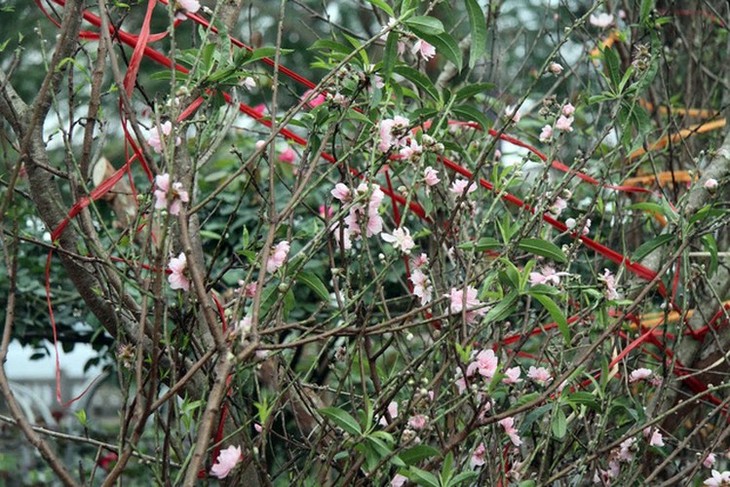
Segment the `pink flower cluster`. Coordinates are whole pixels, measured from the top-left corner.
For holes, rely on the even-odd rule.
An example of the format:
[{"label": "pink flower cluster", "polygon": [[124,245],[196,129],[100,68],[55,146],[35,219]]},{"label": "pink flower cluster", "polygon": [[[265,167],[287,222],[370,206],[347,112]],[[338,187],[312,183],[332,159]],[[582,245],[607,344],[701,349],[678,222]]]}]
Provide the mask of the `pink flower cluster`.
[{"label": "pink flower cluster", "polygon": [[517,447],[521,446],[523,442],[518,434],[517,430],[514,426],[514,421],[515,421],[513,417],[508,417],[499,421],[499,423],[504,429],[506,433],[510,439],[513,445]]},{"label": "pink flower cluster", "polygon": [[379,130],[380,136],[379,149],[383,152],[387,152],[394,148],[404,147],[407,143],[408,128],[411,122],[406,118],[402,116],[396,116],[391,119],[383,119],[380,123]]},{"label": "pink flower cluster", "polygon": [[[163,209],[167,208],[171,215],[178,215],[183,203],[189,202],[189,197],[188,192],[183,189],[183,185],[179,182],[175,182],[170,185],[170,175],[166,173],[155,176],[155,184],[157,188],[154,193],[156,199],[155,204],[155,209]],[[168,198],[169,200],[169,208],[168,205]]]},{"label": "pink flower cluster", "polygon": [[[366,183],[362,183],[354,190],[339,182],[331,192],[332,196],[344,204],[351,204],[349,214],[344,220],[346,228],[342,229],[337,224],[333,227],[335,238],[339,239],[342,231],[343,240],[342,244],[345,249],[351,249],[353,239],[359,238],[362,234],[361,222],[365,222],[365,237],[381,234],[384,222],[378,212],[385,195],[379,187],[369,187]],[[360,203],[363,199],[368,201],[364,204]],[[407,246],[409,242],[402,242]]]},{"label": "pink flower cluster", "polygon": [[413,286],[413,294],[418,297],[422,306],[432,301],[432,293],[433,289],[429,277],[423,270],[428,264],[428,258],[426,254],[422,254],[417,258],[413,262],[414,269],[411,274],[410,279]]}]

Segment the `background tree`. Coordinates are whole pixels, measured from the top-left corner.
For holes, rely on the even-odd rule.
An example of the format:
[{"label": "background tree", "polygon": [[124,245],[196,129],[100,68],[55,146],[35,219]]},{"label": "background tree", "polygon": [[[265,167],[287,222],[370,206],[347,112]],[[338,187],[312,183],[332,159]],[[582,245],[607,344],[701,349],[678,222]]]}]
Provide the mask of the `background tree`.
[{"label": "background tree", "polygon": [[[108,358],[124,405],[113,430],[105,432],[96,418],[78,414],[87,435],[99,441],[78,466],[63,464],[48,436],[41,436],[21,413],[3,371],[0,388],[18,427],[63,484],[112,484],[122,477],[169,485],[192,485],[204,478],[256,485],[430,485],[675,484],[679,479],[720,485],[726,475],[727,412],[728,184],[730,137],[726,129],[728,5],[710,1],[691,11],[669,2],[380,2],[219,2],[201,6],[195,1],[122,3],[52,0],[3,6],[0,114],[3,120],[2,225],[4,330],[0,358],[4,361],[11,338],[43,348],[48,337],[65,344],[91,342]],[[65,437],[83,446],[83,437]]]}]

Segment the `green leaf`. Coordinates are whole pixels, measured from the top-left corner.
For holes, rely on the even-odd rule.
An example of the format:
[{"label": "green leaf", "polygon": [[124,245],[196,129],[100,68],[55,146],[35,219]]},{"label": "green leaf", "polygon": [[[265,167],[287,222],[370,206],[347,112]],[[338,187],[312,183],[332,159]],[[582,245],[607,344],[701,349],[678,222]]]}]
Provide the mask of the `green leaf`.
[{"label": "green leaf", "polygon": [[474,84],[470,84],[458,90],[455,95],[455,101],[462,101],[470,98],[480,93],[487,93],[493,90],[497,86],[493,83],[478,83]]},{"label": "green leaf", "polygon": [[391,17],[395,18],[396,16],[393,10],[392,9],[385,1],[381,0],[367,0],[368,2],[384,11],[385,13]]},{"label": "green leaf", "polygon": [[565,316],[556,303],[549,297],[543,294],[531,292],[530,295],[535,299],[547,310],[551,317],[556,323],[565,340],[566,344],[569,344],[571,340],[571,333]]},{"label": "green leaf", "polygon": [[410,480],[414,481],[417,485],[429,487],[440,487],[437,477],[433,474],[427,471],[425,471],[413,466],[411,466],[408,472],[408,476]]},{"label": "green leaf", "polygon": [[442,55],[456,66],[459,71],[462,69],[463,63],[462,54],[457,42],[455,40],[450,34],[444,32],[437,35],[422,34],[420,37],[427,42],[433,45],[438,53]]},{"label": "green leaf", "polygon": [[469,68],[474,68],[477,61],[486,51],[487,34],[486,27],[486,22],[484,14],[481,8],[476,0],[465,0],[469,20],[471,35],[471,41],[469,64]]},{"label": "green leaf", "polygon": [[501,321],[507,317],[512,313],[512,309],[519,296],[517,291],[513,290],[503,299],[487,313],[485,320],[489,322]]},{"label": "green leaf", "polygon": [[567,419],[564,412],[563,412],[562,408],[558,407],[553,416],[551,422],[551,430],[553,435],[556,439],[561,440],[565,437],[567,430]]},{"label": "green leaf", "polygon": [[338,426],[348,433],[355,436],[361,436],[362,432],[359,424],[348,412],[336,407],[328,407],[326,408],[319,409],[319,413],[325,416],[334,422]]},{"label": "green leaf", "polygon": [[330,297],[327,288],[318,276],[312,272],[306,271],[301,271],[297,276],[297,280],[303,284],[311,289],[322,301],[328,302]]},{"label": "green leaf", "polygon": [[708,271],[708,276],[712,276],[717,270],[718,266],[718,250],[717,243],[713,235],[709,234],[705,234],[700,239],[703,245],[705,250],[710,254],[710,265]]},{"label": "green leaf", "polygon": [[204,238],[215,240],[221,240],[222,236],[218,233],[207,230],[199,230],[199,235]]},{"label": "green leaf", "polygon": [[422,73],[412,68],[405,66],[397,66],[392,70],[397,74],[402,76],[430,95],[433,99],[438,100],[439,96],[438,92],[429,78]]},{"label": "green leaf", "polygon": [[556,245],[543,239],[531,238],[526,238],[518,243],[518,248],[527,252],[540,256],[549,258],[557,262],[563,263],[567,262],[567,258],[562,250]]},{"label": "green leaf", "polygon": [[383,57],[383,64],[381,73],[384,83],[388,83],[391,77],[397,58],[397,47],[399,36],[398,32],[392,31],[388,35]]},{"label": "green leaf", "polygon": [[567,403],[573,406],[578,406],[583,405],[587,406],[596,411],[600,410],[600,407],[594,395],[588,392],[582,391],[577,391],[575,392],[564,396]]},{"label": "green leaf", "polygon": [[468,242],[459,244],[458,248],[464,250],[473,250],[478,252],[482,252],[488,250],[497,250],[501,249],[503,245],[499,241],[494,238],[490,237],[482,237],[476,242]]},{"label": "green leaf", "polygon": [[350,54],[353,50],[351,48],[340,43],[333,41],[329,39],[318,39],[308,48],[309,50],[328,51],[331,53],[337,53],[343,55],[343,57]]},{"label": "green leaf", "polygon": [[478,123],[484,131],[488,130],[492,125],[491,121],[485,116],[483,112],[472,105],[459,105],[451,108],[452,113],[459,118]]},{"label": "green leaf", "polygon": [[400,459],[408,465],[412,465],[418,463],[423,460],[429,458],[439,455],[440,451],[430,446],[421,444],[407,449],[399,454]]},{"label": "green leaf", "polygon": [[[273,58],[276,54],[277,48],[268,46],[256,49],[252,52],[250,57],[243,64],[248,64],[254,61],[264,58]],[[282,56],[290,53],[294,51],[293,49],[279,49],[280,53]]]},{"label": "green leaf", "polygon": [[660,247],[676,238],[676,235],[664,234],[666,235],[661,235],[644,243],[638,247],[632,256],[632,261],[640,261],[655,250]]},{"label": "green leaf", "polygon": [[465,472],[462,472],[455,476],[448,484],[449,487],[455,487],[465,482],[467,482],[477,478],[479,475],[479,473],[475,471],[469,471]]},{"label": "green leaf", "polygon": [[404,22],[414,33],[420,36],[424,35],[433,36],[441,34],[445,32],[442,22],[438,19],[428,16],[417,16],[406,20]]},{"label": "green leaf", "polygon": [[614,90],[617,90],[621,80],[620,63],[620,59],[617,53],[611,48],[605,48],[603,51],[603,57],[608,71],[609,79],[611,83]]},{"label": "green leaf", "polygon": [[642,0],[640,8],[640,14],[639,18],[642,25],[649,27],[651,26],[650,17],[651,12],[654,7],[654,0]]}]

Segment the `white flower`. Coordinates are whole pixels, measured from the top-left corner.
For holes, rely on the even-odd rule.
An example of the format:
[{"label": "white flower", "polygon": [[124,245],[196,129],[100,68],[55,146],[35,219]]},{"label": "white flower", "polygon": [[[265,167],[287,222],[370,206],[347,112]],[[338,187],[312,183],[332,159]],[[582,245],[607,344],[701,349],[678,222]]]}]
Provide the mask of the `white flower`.
[{"label": "white flower", "polygon": [[551,62],[548,66],[548,70],[553,74],[557,76],[561,74],[564,69],[563,66],[556,62]]},{"label": "white flower", "polygon": [[393,244],[394,248],[399,249],[405,254],[410,254],[411,249],[415,248],[415,244],[409,230],[404,227],[399,227],[393,231],[393,234],[381,233],[381,238],[385,241]]},{"label": "white flower", "polygon": [[613,24],[614,20],[613,15],[605,13],[601,13],[597,15],[591,14],[589,18],[589,22],[590,24],[599,28],[606,28]]}]

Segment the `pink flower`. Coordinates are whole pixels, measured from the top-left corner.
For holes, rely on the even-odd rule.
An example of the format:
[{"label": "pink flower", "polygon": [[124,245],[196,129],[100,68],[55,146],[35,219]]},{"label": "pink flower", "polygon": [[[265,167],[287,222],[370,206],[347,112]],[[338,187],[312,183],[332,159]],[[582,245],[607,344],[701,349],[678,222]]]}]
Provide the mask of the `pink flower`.
[{"label": "pink flower", "polygon": [[726,487],[730,485],[730,471],[724,471],[721,473],[713,469],[712,472],[712,478],[706,479],[703,483],[703,485],[711,487]]},{"label": "pink flower", "polygon": [[417,160],[423,152],[423,148],[415,139],[411,138],[409,143],[400,149],[399,153],[402,158],[408,160]]},{"label": "pink flower", "polygon": [[606,28],[613,24],[614,20],[613,15],[605,13],[601,13],[597,15],[591,14],[589,17],[589,22],[590,24],[599,28]]},{"label": "pink flower", "polygon": [[379,149],[383,152],[387,152],[393,148],[398,148],[404,146],[406,142],[405,138],[410,121],[406,118],[401,116],[395,116],[393,119],[382,119],[379,127],[380,137]]},{"label": "pink flower", "polygon": [[530,366],[527,375],[528,378],[541,385],[545,385],[551,381],[552,381],[552,377],[549,371],[544,367],[540,367]]},{"label": "pink flower", "polygon": [[546,265],[540,272],[531,272],[529,278],[531,285],[544,284],[549,285],[551,284],[557,286],[560,282],[560,277],[570,275],[566,272],[556,272],[554,268]]},{"label": "pink flower", "polygon": [[[147,142],[153,149],[158,154],[162,153],[163,149],[162,144],[162,140],[163,136],[169,136],[172,130],[172,125],[170,121],[166,121],[161,124],[159,128],[155,127],[153,132],[150,135]],[[181,141],[180,137],[176,137],[175,142],[175,146],[179,145]]]},{"label": "pink flower", "polygon": [[[318,93],[318,94],[309,100],[306,104],[309,108],[314,108],[326,102],[326,97],[322,93]],[[308,98],[309,96],[313,94],[313,90],[306,90],[302,96],[303,100]]]},{"label": "pink flower", "polygon": [[568,117],[561,115],[558,119],[555,124],[556,129],[563,131],[572,132],[573,130],[572,126],[574,119],[573,117]]},{"label": "pink flower", "polygon": [[[577,223],[576,219],[572,218],[568,218],[565,222],[566,226],[569,230],[574,230],[577,224]],[[590,219],[586,219],[583,227],[580,232],[584,235],[586,235],[589,233],[591,225],[591,221]]]},{"label": "pink flower", "polygon": [[708,178],[703,185],[706,190],[710,191],[714,191],[718,186],[718,182],[717,180],[713,178]]},{"label": "pink flower", "polygon": [[649,445],[658,447],[665,446],[663,440],[663,436],[659,430],[655,428],[645,428],[643,431],[644,436],[649,439]]},{"label": "pink flower", "polygon": [[421,254],[413,259],[413,266],[416,268],[420,268],[424,266],[429,264],[429,260],[427,255],[425,253],[421,253]]},{"label": "pink flower", "polygon": [[514,428],[514,417],[508,417],[499,421],[499,424],[504,428],[505,432],[509,437],[514,446],[519,447],[523,442],[519,436],[516,428]]},{"label": "pink flower", "polygon": [[411,251],[415,246],[415,244],[408,228],[400,227],[393,231],[393,234],[381,233],[381,238],[385,241],[393,244],[394,249],[399,249],[403,253],[409,255]]},{"label": "pink flower", "polygon": [[[387,409],[388,413],[391,419],[395,419],[398,415],[398,403],[394,401],[389,403]],[[379,424],[383,426],[388,426],[388,421],[385,415],[380,419]]]},{"label": "pink flower", "polygon": [[176,11],[175,18],[181,20],[187,18],[186,13],[196,13],[200,8],[200,4],[198,0],[176,0]]},{"label": "pink flower", "polygon": [[553,204],[549,210],[554,216],[559,216],[563,210],[567,208],[567,201],[560,197],[555,199]]},{"label": "pink flower", "polygon": [[290,243],[287,241],[281,241],[273,248],[271,254],[268,259],[266,267],[268,273],[272,273],[282,267],[286,260],[290,249]]},{"label": "pink flower", "polygon": [[239,334],[240,336],[245,338],[250,332],[252,327],[252,319],[250,315],[246,315],[242,320],[238,321],[234,328],[234,333]]},{"label": "pink flower", "polygon": [[415,268],[411,274],[410,279],[413,286],[413,294],[420,298],[419,299],[422,306],[432,301],[432,288],[428,276],[419,268]]},{"label": "pink flower", "polygon": [[295,151],[291,147],[287,146],[286,149],[281,152],[278,157],[280,162],[289,164],[293,164],[296,160],[297,155]]},{"label": "pink flower", "polygon": [[469,181],[464,179],[459,178],[454,180],[449,190],[455,195],[460,196],[466,192],[468,194],[472,193],[477,190],[475,182],[469,183]]},{"label": "pink flower", "polygon": [[337,183],[334,188],[331,192],[332,196],[342,202],[345,203],[349,202],[351,198],[351,191],[345,184],[341,183]]},{"label": "pink flower", "polygon": [[245,78],[244,78],[241,84],[243,87],[250,91],[251,90],[257,87],[256,82],[256,81],[253,77],[249,76]]},{"label": "pink flower", "polygon": [[411,51],[413,55],[419,54],[423,59],[427,61],[434,57],[436,53],[435,47],[430,44],[422,39],[418,39],[414,45]]},{"label": "pink flower", "polygon": [[242,459],[242,452],[240,446],[236,447],[232,446],[220,451],[217,461],[212,467],[210,473],[214,476],[220,479],[226,478],[229,474]]},{"label": "pink flower", "polygon": [[488,379],[492,378],[496,372],[498,365],[498,359],[492,349],[487,349],[479,352],[476,357],[476,360],[469,365],[467,369],[467,375],[468,377],[472,376],[475,370],[479,372],[480,375]]},{"label": "pink flower", "polygon": [[467,310],[465,318],[467,323],[473,323],[477,316],[482,316],[487,313],[488,309],[482,306],[485,304],[477,298],[478,292],[474,287],[468,286],[462,289],[452,288],[450,293],[443,296],[450,298],[450,314],[460,314],[463,310]]},{"label": "pink flower", "polygon": [[396,474],[391,480],[390,485],[392,487],[403,487],[406,483],[408,480],[408,478],[400,474]]},{"label": "pink flower", "polygon": [[319,216],[324,219],[331,219],[334,214],[334,210],[330,207],[323,204],[319,206],[318,211]]},{"label": "pink flower", "polygon": [[170,186],[170,175],[166,173],[155,177],[155,184],[157,188],[154,193],[156,199],[155,206],[156,209],[162,209],[167,208],[168,202],[168,193],[171,194],[170,199],[169,212],[173,215],[178,215],[183,203],[189,202],[189,197],[188,192],[183,189],[182,183],[176,181]]},{"label": "pink flower", "polygon": [[575,107],[572,104],[568,103],[562,107],[561,111],[564,116],[568,117],[572,116],[575,111]]},{"label": "pink flower", "polygon": [[189,279],[185,276],[186,266],[186,256],[182,251],[177,258],[172,257],[167,265],[171,272],[168,277],[168,281],[172,289],[175,290],[180,289],[185,291],[189,290],[190,283]]},{"label": "pink flower", "polygon": [[545,125],[542,129],[540,134],[539,137],[540,142],[546,143],[552,139],[553,134],[553,130],[552,126],[548,125]]},{"label": "pink flower", "polygon": [[253,107],[253,110],[258,117],[262,117],[267,110],[267,108],[265,104],[260,104]]},{"label": "pink flower", "polygon": [[483,466],[485,463],[486,449],[484,444],[480,443],[477,447],[472,454],[470,462],[471,468],[479,466]]},{"label": "pink flower", "polygon": [[647,379],[651,377],[653,373],[653,371],[647,368],[639,368],[633,371],[632,371],[629,377],[629,382],[631,383]]},{"label": "pink flower", "polygon": [[437,184],[440,180],[438,177],[438,171],[434,170],[430,165],[424,171],[424,177],[425,183],[429,186],[433,186]]},{"label": "pink flower", "polygon": [[409,419],[408,424],[412,429],[417,430],[421,430],[426,426],[428,418],[423,414],[419,414],[413,416]]},{"label": "pink flower", "polygon": [[502,381],[506,384],[516,384],[522,381],[520,378],[521,373],[521,369],[517,366],[515,367],[509,368],[504,371],[505,375]]},{"label": "pink flower", "polygon": [[632,437],[625,440],[620,444],[620,448],[618,454],[619,460],[626,462],[631,462],[634,458],[634,453],[632,448],[636,441],[637,440]]},{"label": "pink flower", "polygon": [[507,119],[515,123],[519,122],[521,118],[521,116],[517,110],[517,108],[510,105],[509,105],[505,107],[505,111],[504,112]]},{"label": "pink flower", "polygon": [[703,459],[702,463],[705,468],[710,468],[715,464],[716,458],[715,454],[711,452]]},{"label": "pink flower", "polygon": [[564,69],[563,66],[556,62],[551,62],[548,66],[548,70],[553,74],[557,76],[561,74]]},{"label": "pink flower", "polygon": [[606,289],[606,295],[607,299],[611,300],[615,300],[620,299],[620,296],[616,289],[615,276],[608,269],[604,269],[604,274],[598,277],[605,283]]}]

